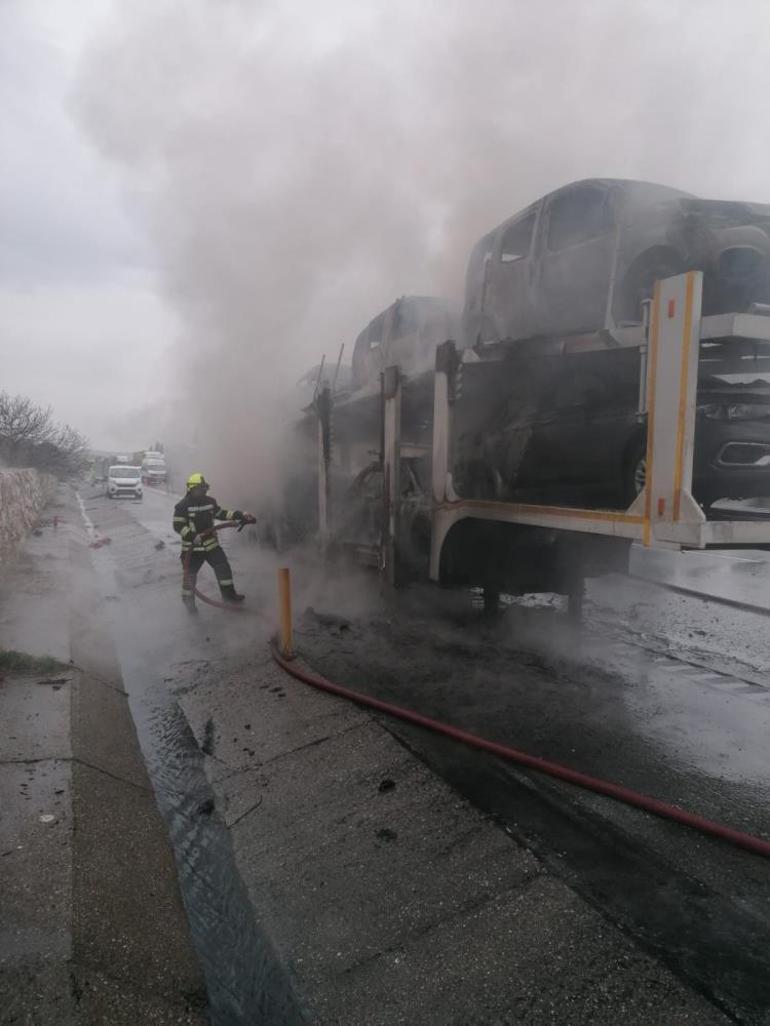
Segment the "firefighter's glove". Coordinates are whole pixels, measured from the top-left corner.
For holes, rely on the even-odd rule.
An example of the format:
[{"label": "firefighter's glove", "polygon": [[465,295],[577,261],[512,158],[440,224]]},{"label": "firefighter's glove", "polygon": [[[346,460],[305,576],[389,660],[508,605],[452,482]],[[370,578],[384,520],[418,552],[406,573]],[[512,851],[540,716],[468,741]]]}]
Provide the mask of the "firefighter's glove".
[{"label": "firefighter's glove", "polygon": [[255,516],[249,513],[242,513],[242,519],[243,523],[248,524],[254,524],[258,521]]},{"label": "firefighter's glove", "polygon": [[196,534],[193,539],[193,545],[197,547],[201,545],[204,537],[202,534]]}]

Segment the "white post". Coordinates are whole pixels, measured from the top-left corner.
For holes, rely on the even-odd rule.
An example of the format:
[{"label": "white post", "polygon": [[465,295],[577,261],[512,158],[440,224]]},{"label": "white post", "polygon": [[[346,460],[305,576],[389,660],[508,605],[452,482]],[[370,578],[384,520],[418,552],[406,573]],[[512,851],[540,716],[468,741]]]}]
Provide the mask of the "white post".
[{"label": "white post", "polygon": [[430,580],[439,581],[441,547],[448,528],[445,513],[441,507],[454,495],[451,485],[451,445],[453,392],[457,363],[455,342],[447,341],[437,347],[435,365],[432,455],[432,493],[433,505],[431,535]]},{"label": "white post", "polygon": [[652,306],[649,339],[647,400],[648,406],[647,458],[644,504],[645,525],[644,542],[647,546],[676,544],[682,536],[682,529],[705,522],[705,515],[692,496],[693,449],[697,390],[703,272],[692,271],[657,283]]},{"label": "white post", "polygon": [[318,417],[318,508],[319,540],[322,551],[326,551],[329,535],[329,502],[330,490],[329,469],[331,458],[331,391],[327,384],[321,390],[316,401],[316,406]]}]

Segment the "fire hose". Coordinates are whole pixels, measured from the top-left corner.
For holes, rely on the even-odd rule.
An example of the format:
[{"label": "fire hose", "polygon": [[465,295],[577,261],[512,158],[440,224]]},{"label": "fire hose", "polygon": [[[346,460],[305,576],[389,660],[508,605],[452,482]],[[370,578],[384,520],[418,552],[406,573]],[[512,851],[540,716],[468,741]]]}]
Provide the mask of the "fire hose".
[{"label": "fire hose", "polygon": [[273,639],[271,646],[273,658],[285,671],[303,683],[418,726],[548,776],[609,797],[731,843],[752,853],[770,858],[770,841],[743,832],[622,786],[587,775],[571,768],[481,737],[407,709],[344,687],[303,669],[284,657]]},{"label": "fire hose", "polygon": [[[207,596],[197,588],[197,584],[193,583],[192,592],[203,602],[217,608],[239,613],[244,611],[244,606],[216,600]],[[237,528],[239,533],[250,521],[245,520],[240,522],[230,521],[222,522],[200,533],[200,537],[204,538],[212,535],[217,531],[228,528]],[[193,550],[192,545],[186,552],[183,563],[183,577],[186,583],[189,579],[189,566]]]},{"label": "fire hose", "polygon": [[[770,858],[770,841],[717,822],[621,785],[585,774],[572,768],[487,739],[397,705],[342,686],[302,668],[281,654],[274,638],[270,642],[274,661],[296,679],[310,686],[415,725],[547,776],[605,796],[735,845],[754,854]],[[193,585],[194,594],[204,602],[215,607],[240,612],[244,608],[209,598]],[[236,527],[240,533],[246,523],[222,522],[201,534],[205,537],[221,529]],[[192,548],[185,555],[183,574],[187,577]]]}]

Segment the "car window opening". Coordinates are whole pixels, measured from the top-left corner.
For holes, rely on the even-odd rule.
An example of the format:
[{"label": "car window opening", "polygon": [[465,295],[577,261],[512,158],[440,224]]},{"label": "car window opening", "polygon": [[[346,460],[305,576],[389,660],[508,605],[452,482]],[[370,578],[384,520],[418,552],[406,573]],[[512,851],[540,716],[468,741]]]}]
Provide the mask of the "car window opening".
[{"label": "car window opening", "polygon": [[502,237],[500,261],[505,264],[527,257],[530,251],[534,230],[536,217],[535,212],[511,224],[505,231]]},{"label": "car window opening", "polygon": [[559,250],[580,242],[603,235],[611,230],[613,226],[612,214],[605,189],[590,188],[571,191],[555,199],[551,205],[548,234],[548,249]]}]

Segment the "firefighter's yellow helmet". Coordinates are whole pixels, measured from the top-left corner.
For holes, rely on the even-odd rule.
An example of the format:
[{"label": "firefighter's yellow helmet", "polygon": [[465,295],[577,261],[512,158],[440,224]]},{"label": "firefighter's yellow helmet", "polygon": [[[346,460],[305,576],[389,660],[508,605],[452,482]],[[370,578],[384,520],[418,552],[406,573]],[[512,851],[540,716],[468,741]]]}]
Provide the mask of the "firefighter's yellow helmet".
[{"label": "firefighter's yellow helmet", "polygon": [[201,472],[194,472],[188,478],[186,484],[188,490],[201,485],[208,487],[208,483]]}]

